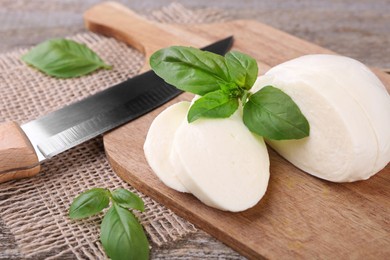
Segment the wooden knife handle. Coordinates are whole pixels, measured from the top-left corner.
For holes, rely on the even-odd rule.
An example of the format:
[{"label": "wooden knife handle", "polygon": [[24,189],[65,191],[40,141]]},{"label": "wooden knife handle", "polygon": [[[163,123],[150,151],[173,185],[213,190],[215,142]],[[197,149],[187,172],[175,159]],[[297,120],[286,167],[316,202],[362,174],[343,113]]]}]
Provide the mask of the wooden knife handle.
[{"label": "wooden knife handle", "polygon": [[0,123],[0,183],[15,179],[19,179],[36,175],[40,171],[40,167],[38,159],[33,147],[25,134],[18,124],[11,122]]},{"label": "wooden knife handle", "polygon": [[[113,37],[132,46],[144,54],[147,61],[148,61],[151,54],[160,49],[166,47],[173,45],[188,45],[188,43],[181,38],[170,32],[167,25],[162,26],[157,23],[148,20],[138,15],[129,9],[127,7],[115,2],[105,2],[94,6],[84,13],[84,19],[85,25],[90,31],[101,34],[106,36]],[[141,71],[149,70],[149,62],[146,62]]]}]

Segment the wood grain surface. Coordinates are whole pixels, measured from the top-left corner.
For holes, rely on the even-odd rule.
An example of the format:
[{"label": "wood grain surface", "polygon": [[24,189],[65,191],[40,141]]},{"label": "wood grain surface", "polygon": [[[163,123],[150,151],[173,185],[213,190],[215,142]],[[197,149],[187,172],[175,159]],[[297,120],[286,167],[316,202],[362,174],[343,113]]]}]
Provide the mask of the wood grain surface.
[{"label": "wood grain surface", "polygon": [[6,122],[0,124],[0,183],[10,180],[24,178],[33,176],[40,172],[40,168],[38,158],[30,142],[19,125],[14,122]]},{"label": "wood grain surface", "polygon": [[[226,0],[216,1],[202,0],[196,1],[184,0],[179,2],[194,12],[201,14],[204,8],[213,8],[220,12],[223,19],[249,18],[257,20],[348,56],[358,59],[369,65],[382,68],[390,68],[390,53],[388,47],[390,43],[390,2],[386,0],[340,0],[330,1],[322,0],[316,1],[304,0],[300,1],[288,0],[262,1],[234,1]],[[46,39],[56,37],[63,37],[85,31],[81,14],[87,9],[102,0],[89,0],[85,1],[71,0],[36,1],[18,0],[2,0],[0,7],[0,32],[2,36],[0,43],[0,52],[5,52],[24,47],[30,47],[41,42]],[[243,259],[238,254],[203,232],[199,231],[183,240],[161,247],[152,247],[152,259]],[[0,218],[0,259],[20,259],[22,255],[13,234]],[[151,11],[167,6],[173,0],[122,0],[120,1],[140,13],[148,16]],[[39,255],[38,259],[43,259],[50,256],[50,252]],[[65,255],[65,259],[74,259],[73,255]],[[379,211],[373,210],[370,215],[376,216]],[[207,21],[213,21],[214,17],[210,17]],[[340,193],[335,200],[344,195]]]},{"label": "wood grain surface", "polygon": [[[343,184],[330,183],[311,176],[297,169],[270,149],[271,177],[266,195],[255,207],[240,213],[223,212],[206,206],[191,195],[177,192],[167,187],[159,181],[147,164],[143,151],[143,145],[147,131],[153,119],[166,107],[181,100],[190,100],[191,95],[184,94],[162,107],[105,135],[104,142],[106,153],[115,172],[123,179],[142,192],[165,205],[174,211],[249,258],[256,259],[263,257],[277,259],[287,255],[299,258],[335,258],[356,257],[361,258],[374,257],[379,259],[390,257],[390,227],[387,218],[390,214],[390,192],[387,187],[390,183],[390,165],[378,174],[367,181]],[[306,54],[333,52],[295,37],[255,21],[245,20],[208,25],[188,26],[169,26],[151,23],[139,19],[131,12],[116,4],[107,4],[86,13],[87,26],[95,31],[119,38],[131,44],[143,45],[136,47],[145,52],[147,58],[156,49],[176,44],[189,43],[197,47],[232,34],[236,38],[233,48],[249,54],[257,59],[261,73],[282,62]],[[390,90],[390,76],[380,71],[375,71]],[[141,41],[135,40],[138,31],[142,32]],[[162,34],[171,36],[159,41],[158,36]],[[122,25],[128,24],[131,20],[131,29]]]}]

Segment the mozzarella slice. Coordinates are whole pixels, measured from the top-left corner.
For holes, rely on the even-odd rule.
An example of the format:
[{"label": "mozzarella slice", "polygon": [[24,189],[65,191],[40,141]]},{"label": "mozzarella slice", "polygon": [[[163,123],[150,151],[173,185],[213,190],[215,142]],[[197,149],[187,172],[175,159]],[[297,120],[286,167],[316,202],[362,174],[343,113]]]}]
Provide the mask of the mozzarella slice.
[{"label": "mozzarella slice", "polygon": [[169,107],[157,116],[152,123],[149,129],[144,145],[144,150],[145,156],[150,166],[163,183],[169,187],[181,192],[189,192],[181,183],[175,174],[175,170],[169,157],[172,147],[173,138],[177,129],[187,114],[190,103],[185,101],[174,104]]},{"label": "mozzarella slice", "polygon": [[315,70],[319,73],[323,74],[337,82],[340,88],[343,88],[359,105],[364,115],[371,125],[375,134],[378,148],[376,162],[372,172],[375,173],[385,167],[390,160],[390,96],[382,82],[377,77],[367,66],[358,61],[348,57],[333,55],[306,55],[294,61],[294,65],[303,69],[311,68]]},{"label": "mozzarella slice", "polygon": [[390,98],[383,85],[369,69],[359,62],[349,58],[333,55],[308,55],[281,64],[273,68],[257,81],[253,90],[255,91],[267,85],[272,85],[279,88],[292,97],[308,120],[310,125],[310,137],[299,140],[276,141],[266,140],[277,152],[299,168],[317,177],[336,182],[348,182],[366,179],[385,167],[390,160]]},{"label": "mozzarella slice", "polygon": [[190,124],[185,119],[178,129],[174,138],[171,159],[176,169],[178,178],[190,192],[207,205],[223,210],[232,211],[242,211],[254,206],[264,195],[268,184],[269,176],[269,159],[266,146],[262,138],[251,133],[245,126],[242,121],[241,111],[238,111],[229,118],[225,119],[200,119]]}]

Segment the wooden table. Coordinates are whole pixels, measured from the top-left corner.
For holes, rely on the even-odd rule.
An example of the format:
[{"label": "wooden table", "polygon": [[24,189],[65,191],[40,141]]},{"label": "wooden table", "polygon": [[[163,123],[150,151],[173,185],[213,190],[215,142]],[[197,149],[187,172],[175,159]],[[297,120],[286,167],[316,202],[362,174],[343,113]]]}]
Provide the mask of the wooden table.
[{"label": "wooden table", "polygon": [[[207,7],[214,7],[227,13],[231,19],[241,18],[255,19],[335,51],[341,54],[355,58],[371,66],[390,69],[390,1],[386,0],[373,1],[369,0],[344,1],[336,0],[331,2],[323,0],[319,1],[304,0],[299,2],[292,0],[258,1],[216,1],[202,0],[194,1],[186,0],[180,2],[189,9],[197,9]],[[82,12],[100,0],[81,1],[73,0],[63,1],[59,0],[51,1],[43,1],[39,9],[32,9],[29,1],[1,0],[0,9],[0,52],[6,52],[16,48],[32,46],[48,38],[66,36],[85,31],[82,20]],[[203,232],[199,231],[176,243],[158,248],[153,246],[152,258],[167,259],[175,257],[179,259],[195,258],[221,258],[238,259],[243,258],[232,250]],[[123,0],[124,4],[141,13],[145,13],[151,10],[163,7],[172,1],[166,0]],[[0,258],[13,258],[5,252],[16,247],[15,240],[0,219]],[[50,9],[50,14],[42,18],[42,14],[46,14]]]}]

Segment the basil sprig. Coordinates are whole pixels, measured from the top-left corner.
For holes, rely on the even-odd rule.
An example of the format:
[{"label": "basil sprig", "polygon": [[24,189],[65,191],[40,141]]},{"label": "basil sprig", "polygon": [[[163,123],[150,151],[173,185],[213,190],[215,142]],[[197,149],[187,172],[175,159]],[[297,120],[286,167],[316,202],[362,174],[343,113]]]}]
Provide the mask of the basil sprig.
[{"label": "basil sprig", "polygon": [[228,68],[222,56],[209,52],[205,53],[204,51],[190,47],[173,46],[169,48],[163,49],[154,53],[150,60],[150,64],[154,71],[168,83],[182,90],[200,95],[203,95],[209,92],[215,91],[219,89],[221,84],[228,84],[230,80]]},{"label": "basil sprig", "polygon": [[93,188],[81,194],[75,198],[69,209],[69,217],[72,219],[79,219],[91,216],[100,212],[109,205],[110,199],[112,204],[110,208],[105,215],[102,221],[100,239],[107,255],[113,260],[122,259],[149,259],[149,244],[142,226],[129,208],[135,209],[140,211],[144,211],[144,204],[141,198],[129,191],[124,189],[117,189],[112,192],[106,189],[100,188]]},{"label": "basil sprig", "polygon": [[277,140],[298,139],[308,136],[309,132],[309,125],[306,119],[292,99],[281,90],[271,86],[265,86],[261,90],[250,96],[244,107],[243,116],[243,120],[246,126],[253,132],[271,139]]},{"label": "basil sprig", "polygon": [[155,73],[167,82],[179,89],[202,96],[191,105],[187,118],[188,122],[193,122],[201,117],[212,118],[228,118],[239,108],[240,102],[243,107],[243,121],[250,131],[269,139],[281,140],[292,139],[298,139],[308,136],[310,131],[309,123],[293,100],[282,91],[272,86],[266,86],[255,93],[249,92],[257,79],[258,69],[256,60],[247,55],[237,51],[228,52],[225,57],[209,52],[190,47],[174,46],[156,51],[150,58],[150,64]]},{"label": "basil sprig", "polygon": [[196,100],[189,111],[188,116],[188,122],[192,122],[196,120],[201,117],[216,118],[223,118],[228,117],[234,113],[237,109],[239,105],[237,98],[229,96],[229,94],[221,90],[216,91],[207,93],[203,97]]},{"label": "basil sprig", "polygon": [[33,48],[21,58],[26,63],[51,76],[61,78],[68,78],[77,77],[88,74],[100,68],[111,69],[113,66],[108,65],[93,51],[84,44],[78,43],[72,40],[64,39],[53,39],[44,42],[38,45]]}]

